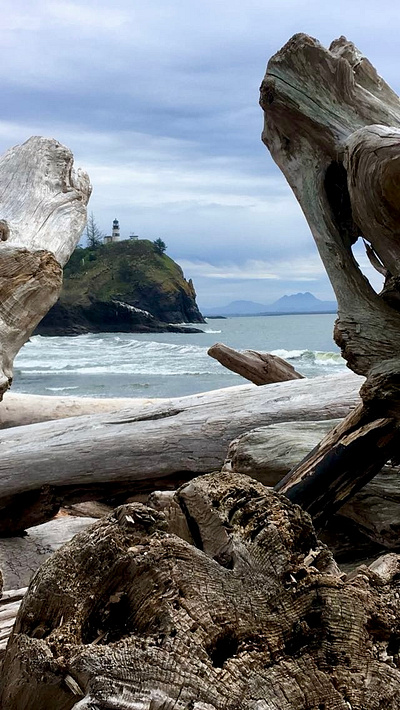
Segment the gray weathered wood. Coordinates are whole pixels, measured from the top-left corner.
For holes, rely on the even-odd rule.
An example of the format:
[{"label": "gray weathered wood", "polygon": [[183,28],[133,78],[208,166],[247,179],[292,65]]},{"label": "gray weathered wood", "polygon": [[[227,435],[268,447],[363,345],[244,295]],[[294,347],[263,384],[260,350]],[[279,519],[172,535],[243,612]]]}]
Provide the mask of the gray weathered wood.
[{"label": "gray weathered wood", "polygon": [[[40,422],[99,413],[103,413],[120,410],[130,406],[136,407],[140,406],[141,410],[145,411],[146,407],[155,401],[150,398],[105,398],[62,396],[52,396],[15,393],[10,390],[5,393],[0,409],[0,429],[3,429]],[[156,402],[160,403],[163,401],[160,397]]]},{"label": "gray weathered wood", "polygon": [[14,589],[27,586],[33,575],[45,560],[56,550],[71,539],[74,535],[83,530],[96,519],[95,518],[62,516],[41,525],[30,528],[28,534],[24,536],[0,538],[0,567],[3,577],[3,590]]},{"label": "gray weathered wood", "polygon": [[23,597],[27,591],[27,587],[19,589],[8,590],[3,593],[0,600],[0,663],[2,661],[8,641],[10,635]]},{"label": "gray weathered wood", "polygon": [[293,366],[280,357],[267,353],[250,350],[246,350],[241,352],[227,346],[222,343],[216,343],[208,349],[208,354],[219,362],[225,367],[257,385],[262,385],[277,382],[304,378],[301,374],[297,372]]},{"label": "gray weathered wood", "polygon": [[[400,375],[400,289],[399,268],[400,99],[379,76],[368,60],[344,37],[334,41],[328,50],[306,34],[294,36],[269,62],[261,90],[261,102],[265,116],[263,139],[291,186],[305,215],[338,300],[338,317],[335,327],[335,339],[352,371],[368,376],[363,389],[363,405],[330,435],[276,487],[304,507],[320,525],[375,475],[389,458],[398,456],[400,445],[400,402],[397,392]],[[377,294],[361,271],[353,256],[352,246],[360,236],[364,238],[370,260],[387,279],[382,294]],[[374,385],[375,378],[381,381],[380,392]]]},{"label": "gray weathered wood", "polygon": [[0,157],[0,398],[12,382],[12,370],[14,357],[46,313],[57,299],[61,287],[62,269],[80,237],[86,220],[86,206],[90,193],[89,179],[86,173],[73,171],[73,156],[69,150],[53,139],[33,137],[20,146],[13,147]]},{"label": "gray weathered wood", "polygon": [[383,266],[392,277],[397,277],[400,262],[398,240],[399,211],[397,194],[400,166],[400,100],[357,48],[343,37],[333,42],[328,50],[312,37],[298,33],[270,60],[261,89],[261,103],[265,114],[264,141],[289,183],[304,212],[338,301],[338,319],[335,329],[335,338],[351,368],[358,373],[366,375],[371,366],[398,354],[400,347],[400,314],[394,298],[390,303],[376,293],[362,273],[352,254],[351,245],[362,235],[367,239]]},{"label": "gray weathered wood", "polygon": [[[231,442],[224,465],[224,470],[246,474],[269,486],[275,486],[282,478],[314,449],[325,435],[338,424],[339,420],[317,422],[288,422],[266,426],[247,432]],[[343,518],[348,518],[356,523],[360,531],[376,543],[385,547],[396,549],[400,547],[400,471],[398,467],[384,466],[382,470],[360,491],[353,496],[350,501],[340,508],[340,518],[333,516],[330,526],[330,535],[332,539],[334,529],[343,528]],[[340,540],[335,544],[336,554],[340,548]],[[351,546],[351,538],[345,542],[346,548]],[[355,531],[351,528],[350,535]]]},{"label": "gray weathered wood", "polygon": [[357,392],[361,379],[351,373],[279,383],[263,388],[247,385],[153,403],[143,408],[140,404],[115,413],[72,418],[0,431],[0,530],[16,530],[43,522],[54,515],[60,504],[104,497],[114,492],[124,490],[130,495],[163,487],[174,487],[197,474],[213,471],[221,467],[230,441],[241,433],[263,424],[295,419],[310,420],[345,416],[358,401]]},{"label": "gray weathered wood", "polygon": [[173,521],[168,522],[162,512],[137,504],[124,505],[75,538],[50,558],[42,567],[24,596],[4,660],[0,692],[2,705],[8,710],[35,707],[45,710],[101,710],[162,710],[268,710],[348,710],[352,708],[399,710],[398,630],[400,622],[398,598],[399,555],[382,558],[371,567],[363,566],[348,579],[340,571],[327,548],[318,541],[308,515],[281,496],[245,476],[226,474],[204,476],[181,487],[175,499],[193,535],[191,543],[179,537]]}]

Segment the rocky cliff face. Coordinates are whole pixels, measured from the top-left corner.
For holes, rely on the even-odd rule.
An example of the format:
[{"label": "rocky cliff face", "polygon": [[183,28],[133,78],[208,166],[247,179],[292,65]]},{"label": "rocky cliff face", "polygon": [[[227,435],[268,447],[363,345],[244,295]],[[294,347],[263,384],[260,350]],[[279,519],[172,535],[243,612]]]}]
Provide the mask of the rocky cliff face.
[{"label": "rocky cliff face", "polygon": [[186,281],[180,268],[168,255],[157,253],[152,242],[145,240],[137,240],[103,245],[94,250],[77,248],[64,270],[64,285],[59,300],[40,323],[36,332],[43,335],[68,335],[89,332],[159,332],[168,331],[179,332],[183,329],[169,324],[174,323],[205,323],[196,303],[196,296],[192,281]]}]

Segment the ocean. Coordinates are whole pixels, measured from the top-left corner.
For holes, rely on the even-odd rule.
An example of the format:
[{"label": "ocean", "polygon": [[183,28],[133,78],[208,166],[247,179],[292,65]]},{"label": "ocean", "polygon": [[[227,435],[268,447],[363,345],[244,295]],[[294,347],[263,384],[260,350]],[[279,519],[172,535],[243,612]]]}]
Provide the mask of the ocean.
[{"label": "ocean", "polygon": [[346,368],[332,337],[335,314],[302,315],[235,317],[224,319],[209,319],[203,327],[204,333],[121,334],[109,333],[84,335],[73,337],[51,337],[33,336],[20,351],[15,360],[12,391],[37,394],[109,397],[168,397],[185,395],[245,383],[243,378],[227,370],[207,354],[207,349],[218,341],[239,350],[252,349],[276,354],[288,360],[303,376],[313,377]]}]

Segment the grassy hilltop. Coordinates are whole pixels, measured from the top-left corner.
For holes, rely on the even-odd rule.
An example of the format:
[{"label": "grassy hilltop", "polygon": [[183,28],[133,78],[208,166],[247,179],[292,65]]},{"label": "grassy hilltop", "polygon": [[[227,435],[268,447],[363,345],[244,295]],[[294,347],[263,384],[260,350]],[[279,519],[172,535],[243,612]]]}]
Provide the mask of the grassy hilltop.
[{"label": "grassy hilltop", "polygon": [[197,307],[195,291],[191,279],[187,282],[179,265],[164,253],[159,253],[152,242],[140,239],[116,242],[92,248],[76,248],[64,270],[64,282],[59,300],[39,325],[37,332],[44,334],[72,334],[82,332],[120,331],[131,332],[170,330],[165,324],[186,322],[191,323],[205,322]]}]

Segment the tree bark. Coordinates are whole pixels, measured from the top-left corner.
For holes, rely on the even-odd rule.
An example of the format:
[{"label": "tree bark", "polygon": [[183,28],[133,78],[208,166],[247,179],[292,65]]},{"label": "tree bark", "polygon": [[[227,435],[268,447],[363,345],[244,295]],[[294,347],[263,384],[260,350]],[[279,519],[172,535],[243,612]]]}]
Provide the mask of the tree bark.
[{"label": "tree bark", "polygon": [[229,347],[221,343],[217,343],[209,348],[208,354],[219,362],[225,367],[257,385],[271,384],[271,383],[296,379],[303,379],[302,375],[296,371],[292,365],[281,358],[268,353],[264,353],[251,350],[247,350],[240,352]]},{"label": "tree bark", "polygon": [[345,416],[358,401],[360,378],[349,374],[279,383],[263,388],[247,385],[153,403],[143,408],[140,404],[115,413],[103,414],[24,426],[0,432],[1,459],[0,464],[0,532],[9,534],[51,519],[61,504],[105,498],[121,492],[130,495],[163,487],[174,488],[194,476],[221,468],[230,441],[242,433],[259,425],[296,419],[303,421]]},{"label": "tree bark", "polygon": [[176,501],[191,533],[191,542],[181,538],[162,513],[136,503],[122,506],[68,543],[43,564],[22,602],[4,660],[1,687],[2,707],[11,710],[30,708],[69,710],[107,709],[146,710],[173,708],[177,710],[263,710],[271,707],[281,710],[346,710],[350,707],[399,710],[400,702],[398,573],[400,569],[399,555],[390,555],[346,577],[341,574],[328,549],[317,540],[309,516],[291,502],[243,475],[217,474],[194,480],[177,491]]},{"label": "tree bark", "polygon": [[36,137],[7,151],[0,159],[0,399],[12,382],[12,369],[15,356],[45,314],[56,301],[61,288],[62,266],[66,263],[80,236],[86,220],[86,206],[90,193],[89,179],[85,173],[73,171],[73,157],[70,151],[55,140]]}]

